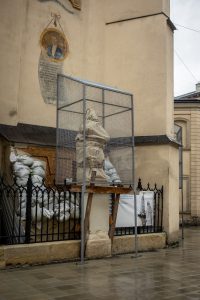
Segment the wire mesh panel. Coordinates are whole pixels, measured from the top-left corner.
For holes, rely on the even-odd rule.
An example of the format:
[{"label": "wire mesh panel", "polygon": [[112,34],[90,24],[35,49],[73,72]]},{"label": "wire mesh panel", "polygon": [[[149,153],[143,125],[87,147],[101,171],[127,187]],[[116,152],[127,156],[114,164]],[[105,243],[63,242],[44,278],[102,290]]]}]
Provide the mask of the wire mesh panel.
[{"label": "wire mesh panel", "polygon": [[131,94],[100,85],[76,79],[62,75],[58,75],[57,117],[57,136],[56,183],[61,184],[65,181],[71,183],[86,183],[90,182],[92,172],[95,171],[95,184],[100,185],[129,185],[134,183],[134,143],[133,120],[133,98]]}]

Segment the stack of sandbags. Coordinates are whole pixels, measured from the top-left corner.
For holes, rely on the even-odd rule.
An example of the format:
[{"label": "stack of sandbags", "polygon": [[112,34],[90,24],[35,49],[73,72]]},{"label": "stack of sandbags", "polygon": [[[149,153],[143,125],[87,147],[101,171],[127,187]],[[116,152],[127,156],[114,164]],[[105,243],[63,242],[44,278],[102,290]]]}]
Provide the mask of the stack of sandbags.
[{"label": "stack of sandbags", "polygon": [[30,173],[32,178],[32,183],[35,185],[39,185],[41,186],[45,177],[45,162],[35,159],[30,155],[26,153],[20,152],[22,153],[18,153],[14,147],[11,148],[10,161],[13,166],[13,171],[16,181],[17,185],[22,186],[26,186],[28,179]]},{"label": "stack of sandbags", "polygon": [[107,157],[104,162],[104,169],[107,176],[107,179],[108,183],[113,184],[120,184],[121,182],[121,181],[118,175],[116,170],[110,161],[108,157]]},{"label": "stack of sandbags", "polygon": [[13,171],[16,181],[17,185],[22,186],[26,186],[28,179],[30,172],[31,174],[31,170],[30,168],[33,163],[34,160],[33,159],[30,155],[26,154],[17,154],[17,153],[12,147],[12,150],[10,156],[10,160],[13,166]]},{"label": "stack of sandbags", "polygon": [[45,162],[38,160],[34,160],[31,166],[32,183],[35,185],[42,185],[45,177]]},{"label": "stack of sandbags", "polygon": [[65,192],[57,193],[56,194],[57,203],[54,210],[54,211],[56,218],[59,222],[66,221],[71,217],[72,218],[78,219],[79,217],[79,207],[75,202],[75,198],[73,194],[70,195],[68,191]]},{"label": "stack of sandbags", "polygon": [[[58,222],[66,221],[70,218],[79,218],[79,206],[75,202],[75,198],[73,194],[70,195],[68,191],[58,193],[58,191],[48,191],[44,184],[43,184],[45,176],[45,162],[34,158],[24,152],[18,153],[15,148],[11,148],[10,160],[13,167],[13,171],[17,185],[22,186],[26,186],[30,174],[34,186],[39,186],[39,190],[34,188],[32,193],[31,210],[32,221],[37,223],[38,229],[41,225],[41,221],[43,217],[50,219],[55,216]],[[19,191],[19,205],[17,211],[18,215],[20,215],[22,220],[26,220],[26,212],[27,190]]]}]

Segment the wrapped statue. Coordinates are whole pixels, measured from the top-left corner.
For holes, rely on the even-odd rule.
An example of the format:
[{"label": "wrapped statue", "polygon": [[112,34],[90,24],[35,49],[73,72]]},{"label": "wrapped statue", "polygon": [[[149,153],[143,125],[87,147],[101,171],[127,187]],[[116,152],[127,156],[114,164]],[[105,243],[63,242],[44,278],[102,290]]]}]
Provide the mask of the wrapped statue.
[{"label": "wrapped statue", "polygon": [[[94,109],[89,108],[86,113],[86,122],[85,126],[86,138],[85,144],[86,148],[85,151],[86,155],[85,159],[86,165],[86,181],[90,181],[92,172],[95,171],[96,175],[95,180],[98,182],[107,182],[107,176],[104,170],[104,150],[105,144],[109,141],[110,137],[106,131],[101,124]],[[84,149],[83,125],[81,125],[80,130],[76,137],[76,150],[77,172],[77,182],[81,182],[83,178],[83,171]]]}]

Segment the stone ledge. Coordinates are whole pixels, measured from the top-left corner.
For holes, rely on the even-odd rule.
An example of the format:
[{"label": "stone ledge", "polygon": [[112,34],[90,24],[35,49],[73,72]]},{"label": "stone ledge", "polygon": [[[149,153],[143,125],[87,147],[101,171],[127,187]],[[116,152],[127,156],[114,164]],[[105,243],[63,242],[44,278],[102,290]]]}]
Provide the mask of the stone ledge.
[{"label": "stone ledge", "polygon": [[3,246],[0,249],[0,254],[3,250],[4,254],[3,255],[4,259],[0,260],[0,268],[10,265],[39,264],[46,264],[54,261],[58,261],[76,259],[80,256],[80,241],[57,241],[55,242],[40,243],[32,244],[15,245]]},{"label": "stone ledge", "polygon": [[[154,233],[150,234],[146,234],[138,235],[138,251],[148,251],[152,250],[161,249],[165,247],[166,245],[166,233]],[[135,237],[131,235],[129,236],[118,236],[114,237],[113,245],[112,250],[112,254],[117,254],[130,253],[134,251],[135,249]]]},{"label": "stone ledge", "polygon": [[[10,266],[24,265],[45,264],[57,261],[64,261],[71,260],[80,259],[80,241],[78,240],[76,241],[65,241],[30,244],[15,245],[3,246],[0,247],[0,269]],[[159,249],[166,247],[166,233],[155,233],[153,234],[148,234],[138,235],[138,251],[147,251]],[[111,244],[109,239],[101,239],[97,240],[89,240],[86,251],[86,258],[94,258],[107,257],[111,255]],[[112,254],[117,254],[130,253],[134,251],[134,236],[118,236],[114,238],[112,249]]]}]

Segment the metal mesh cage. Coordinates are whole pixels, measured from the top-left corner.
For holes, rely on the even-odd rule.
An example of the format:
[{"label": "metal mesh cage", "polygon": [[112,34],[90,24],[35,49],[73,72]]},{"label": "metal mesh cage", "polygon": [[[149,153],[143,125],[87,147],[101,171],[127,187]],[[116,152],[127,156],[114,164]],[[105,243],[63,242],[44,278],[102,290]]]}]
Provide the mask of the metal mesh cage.
[{"label": "metal mesh cage", "polygon": [[92,171],[95,171],[95,184],[102,185],[129,185],[134,183],[134,137],[133,114],[133,98],[132,94],[127,93],[104,86],[58,74],[57,105],[57,145],[56,168],[56,182],[61,185],[64,181],[82,184],[90,182]]}]

